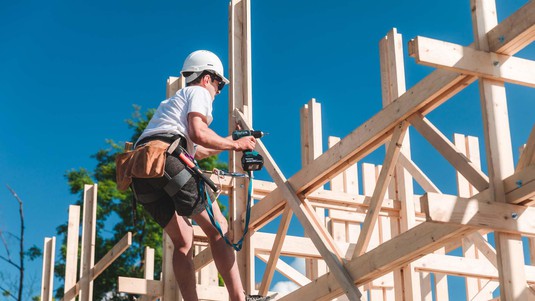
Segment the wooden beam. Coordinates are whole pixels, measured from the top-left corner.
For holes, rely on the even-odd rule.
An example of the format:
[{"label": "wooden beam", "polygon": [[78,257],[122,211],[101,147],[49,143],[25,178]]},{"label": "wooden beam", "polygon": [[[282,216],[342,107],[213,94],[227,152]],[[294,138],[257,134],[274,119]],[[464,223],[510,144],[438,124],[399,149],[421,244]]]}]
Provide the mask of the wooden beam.
[{"label": "wooden beam", "polygon": [[54,276],[55,248],[55,237],[46,237],[44,241],[43,254],[43,265],[41,283],[41,289],[40,300],[45,301],[52,301],[53,285]]},{"label": "wooden beam", "polygon": [[[229,6],[229,78],[231,83],[229,87],[229,100],[228,123],[229,134],[236,128],[234,110],[238,109],[245,115],[245,119],[253,125],[252,73],[251,56],[251,23],[250,0],[231,0]],[[243,228],[241,214],[246,212],[247,194],[247,181],[243,178],[236,178],[229,199],[229,231],[235,237],[243,237]],[[254,254],[250,245],[249,236],[244,239],[242,250],[236,254],[237,263],[243,285],[247,293],[251,293],[255,289],[254,262]],[[242,152],[229,152],[229,170],[233,172],[242,172],[241,163]]]},{"label": "wooden beam", "polygon": [[526,4],[497,25],[486,34],[489,48],[490,51],[508,55],[512,55],[521,50],[535,40],[535,1],[528,1]]},{"label": "wooden beam", "polygon": [[426,192],[430,192],[441,193],[440,190],[427,176],[412,160],[407,158],[402,152],[398,159],[399,163],[407,170],[416,181]]},{"label": "wooden beam", "polygon": [[432,193],[428,193],[422,197],[422,205],[426,213],[428,221],[465,225],[477,228],[483,228],[492,230],[529,236],[535,236],[535,224],[531,221],[535,220],[535,208],[516,205],[498,202],[492,202],[492,198],[488,190],[470,198],[463,198],[455,196]]},{"label": "wooden beam", "polygon": [[[485,260],[446,255],[429,254],[414,262],[419,271],[438,272],[454,276],[482,278],[496,281],[498,278],[498,271],[492,264]],[[525,265],[523,268],[527,277],[527,282],[532,284],[535,283],[535,267],[530,265]]]},{"label": "wooden beam", "polygon": [[[376,248],[354,259],[347,264],[347,268],[351,275],[355,284],[361,284],[366,283],[408,263],[413,261],[437,249],[451,240],[471,231],[462,226],[456,225],[429,223],[423,223],[381,244]],[[287,295],[280,298],[281,301],[302,300],[329,300],[341,295],[343,292],[338,282],[330,272],[309,284]]]},{"label": "wooden beam", "polygon": [[480,191],[487,189],[489,185],[488,177],[476,166],[448,139],[426,118],[419,114],[415,114],[408,119],[408,120],[420,134],[442,154],[453,166],[457,170],[473,185]]},{"label": "wooden beam", "polygon": [[353,256],[355,258],[361,255],[365,252],[371,237],[374,225],[376,224],[382,201],[384,198],[390,180],[394,171],[400,151],[402,142],[409,123],[403,122],[395,129],[385,156],[384,166],[381,170],[371,201],[365,220],[361,228],[361,234],[359,237]]},{"label": "wooden beam", "polygon": [[154,254],[154,249],[149,247],[145,247],[144,260],[144,278],[149,280],[153,280],[154,278]]},{"label": "wooden beam", "polygon": [[[80,211],[80,206],[76,205],[69,205],[69,213],[67,235],[65,267],[64,295],[75,286],[77,280],[78,258],[79,237]],[[73,300],[75,298],[69,299],[63,297],[67,301]]]},{"label": "wooden beam", "polygon": [[[505,192],[503,183],[504,179],[514,173],[514,169],[506,94],[504,84],[481,78],[479,85],[482,109],[484,133],[486,145],[487,161],[490,182],[489,188],[492,201],[505,202]],[[522,240],[520,235],[500,232],[495,232],[495,239],[498,258],[498,268],[500,283],[500,296],[502,300],[517,300],[521,301],[530,299],[529,291],[526,287],[526,276],[523,270],[524,260]],[[473,30],[476,49],[492,53],[487,35],[489,31],[498,26],[495,0],[471,0]]]},{"label": "wooden beam", "polygon": [[[379,42],[381,74],[382,99],[383,107],[389,105],[406,92],[403,43],[402,35],[394,28]],[[411,228],[416,225],[415,212],[415,208],[413,200],[413,180],[410,173],[400,164],[396,164],[395,173],[391,198],[399,200],[401,204],[400,217],[397,223],[391,226],[394,236]],[[420,276],[410,265],[408,265],[394,271],[394,277],[398,280],[395,284],[395,299],[419,301],[422,290],[420,283]],[[410,134],[408,128],[399,154],[410,160],[411,156],[410,143]]]},{"label": "wooden beam", "polygon": [[[276,265],[277,271],[298,285],[301,286],[305,285],[311,282],[311,280],[291,266],[281,260],[278,260]],[[260,259],[265,262],[268,262],[270,255],[264,254],[257,254],[256,256]]]},{"label": "wooden beam", "polygon": [[172,96],[179,90],[186,86],[185,80],[186,79],[182,76],[178,77],[170,77],[167,79],[166,92],[166,97],[168,98]]},{"label": "wooden beam", "polygon": [[163,286],[162,281],[156,280],[136,278],[124,277],[118,277],[118,291],[124,293],[145,295],[154,296],[162,296],[163,292]]},{"label": "wooden beam", "polygon": [[516,171],[522,170],[523,169],[530,165],[535,164],[535,126],[533,126],[529,136],[527,140],[526,145],[523,150],[521,154],[516,167]]},{"label": "wooden beam", "polygon": [[[307,199],[300,200],[297,196],[293,187],[286,179],[269,153],[261,141],[257,141],[256,149],[264,158],[264,166],[279,188],[282,188],[283,197],[287,200],[287,203],[303,226],[305,231],[311,238],[319,252],[321,253],[331,272],[333,273],[344,289],[344,293],[355,300],[359,300],[361,295],[357,288],[351,283],[349,275],[343,265],[341,256],[334,242],[323,226],[319,223],[315,214]],[[251,127],[244,118],[243,114],[236,109],[235,114],[245,129],[251,129]]]},{"label": "wooden beam", "polygon": [[409,54],[416,59],[417,63],[434,67],[448,70],[459,73],[468,74],[497,81],[511,83],[535,88],[535,61],[514,57],[507,55],[482,51],[456,44],[419,36],[409,42]]},{"label": "wooden beam", "polygon": [[262,280],[259,290],[259,295],[267,295],[276,267],[281,251],[286,234],[291,220],[292,213],[288,204],[283,212],[273,247],[272,251],[269,258]]},{"label": "wooden beam", "polygon": [[113,246],[111,250],[110,250],[96,263],[92,269],[91,274],[92,279],[96,278],[110,265],[127,249],[131,246],[132,242],[132,232],[127,232],[120,241]]},{"label": "wooden beam", "polygon": [[98,187],[97,183],[92,185],[84,185],[83,217],[82,230],[82,240],[80,268],[80,278],[79,285],[80,283],[79,300],[82,301],[90,301],[93,297],[93,286],[92,279],[90,279],[90,272],[94,265],[95,255],[96,225],[97,193]]}]

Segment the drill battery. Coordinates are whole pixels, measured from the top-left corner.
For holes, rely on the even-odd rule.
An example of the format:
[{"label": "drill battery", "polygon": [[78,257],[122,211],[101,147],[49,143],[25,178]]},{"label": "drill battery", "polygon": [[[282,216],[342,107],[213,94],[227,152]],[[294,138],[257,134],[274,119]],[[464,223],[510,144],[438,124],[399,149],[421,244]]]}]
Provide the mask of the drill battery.
[{"label": "drill battery", "polygon": [[[253,150],[248,150],[243,152],[242,161],[241,159],[242,167],[243,171],[255,171],[260,170],[263,166],[264,161],[262,156],[257,152]],[[237,130],[232,133],[233,140],[237,140],[243,137],[252,136],[258,139],[264,136],[264,134],[262,131],[248,130]]]},{"label": "drill battery", "polygon": [[241,161],[243,170],[246,171],[255,171],[260,170],[263,166],[264,161],[262,156],[257,152],[253,150],[249,151],[244,151],[243,154]]}]

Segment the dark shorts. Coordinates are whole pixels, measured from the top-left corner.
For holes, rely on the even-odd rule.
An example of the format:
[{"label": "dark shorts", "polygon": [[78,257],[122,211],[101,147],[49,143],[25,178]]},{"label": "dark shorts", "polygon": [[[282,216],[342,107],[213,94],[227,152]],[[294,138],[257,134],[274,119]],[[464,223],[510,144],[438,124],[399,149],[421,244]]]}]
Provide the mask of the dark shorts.
[{"label": "dark shorts", "polygon": [[[184,164],[179,158],[173,155],[168,155],[166,159],[165,171],[169,177],[142,179],[134,178],[133,181],[134,190],[138,198],[138,203],[142,204],[144,208],[163,229],[169,222],[176,212],[181,216],[189,217],[200,213],[206,209],[207,199],[199,195],[199,178],[188,168]],[[170,196],[163,188],[169,182],[168,178],[172,178],[182,172],[188,172],[191,176],[179,190],[175,191]],[[150,194],[156,195],[155,200],[150,202],[144,202],[141,196]],[[215,197],[210,189],[206,184],[204,189],[210,194],[211,201]]]}]

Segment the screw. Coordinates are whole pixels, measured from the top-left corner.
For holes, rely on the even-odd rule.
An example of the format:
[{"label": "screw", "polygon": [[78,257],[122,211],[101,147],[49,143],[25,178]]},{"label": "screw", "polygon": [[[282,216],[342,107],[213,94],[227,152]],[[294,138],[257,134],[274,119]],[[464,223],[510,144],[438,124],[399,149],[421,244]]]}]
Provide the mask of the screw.
[{"label": "screw", "polygon": [[522,180],[518,180],[516,183],[517,187],[518,188],[522,187]]},{"label": "screw", "polygon": [[516,220],[517,218],[518,220],[518,214],[515,212],[514,211],[511,215],[512,218]]},{"label": "screw", "polygon": [[501,37],[500,35],[498,39],[499,41],[499,42],[503,44],[505,40],[505,38],[502,34]]},{"label": "screw", "polygon": [[493,65],[496,66],[500,65],[499,64],[499,61],[493,61]]}]

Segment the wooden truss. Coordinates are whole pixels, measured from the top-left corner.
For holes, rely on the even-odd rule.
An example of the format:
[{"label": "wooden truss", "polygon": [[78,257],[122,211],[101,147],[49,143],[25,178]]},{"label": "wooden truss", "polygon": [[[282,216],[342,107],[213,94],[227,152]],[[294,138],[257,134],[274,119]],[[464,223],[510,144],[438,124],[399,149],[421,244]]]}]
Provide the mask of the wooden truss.
[{"label": "wooden truss", "polygon": [[[535,130],[530,134],[516,168],[513,159],[504,82],[535,87],[535,62],[513,56],[535,39],[535,1],[530,1],[501,23],[497,22],[494,0],[471,0],[474,40],[473,45],[465,46],[418,36],[409,42],[409,54],[419,63],[438,68],[407,91],[405,85],[402,36],[393,28],[380,42],[383,109],[344,138],[329,137],[329,150],[322,152],[321,105],[313,99],[301,110],[302,169],[287,179],[261,140],[257,144],[257,150],[265,158],[265,167],[274,182],[255,180],[249,233],[242,251],[237,253],[238,264],[247,292],[267,294],[276,270],[300,287],[278,300],[449,300],[447,274],[466,278],[466,300],[492,300],[495,289],[499,288],[501,300],[535,300],[535,295],[530,285],[535,283],[535,268],[524,263],[523,242],[529,243],[531,263],[535,258],[535,210],[530,206],[535,195]],[[233,130],[237,121],[246,129],[252,128],[250,0],[232,0],[230,6],[230,97],[229,128]],[[477,79],[480,90],[488,174],[483,173],[480,166],[479,139],[456,134],[451,141],[425,116]],[[411,158],[409,131],[412,126],[457,170],[458,195],[445,195]],[[165,238],[163,274],[160,280],[152,280],[151,265],[144,279],[119,277],[119,289],[124,292],[143,295],[144,300],[181,300],[173,275],[170,260],[172,245]],[[202,300],[228,300],[225,290],[217,286],[216,272],[205,236],[200,229],[195,228],[196,254],[194,260],[198,275],[198,294]],[[230,229],[235,237],[242,237],[246,201],[246,179],[212,177],[229,197]],[[386,144],[386,153],[381,167],[361,162],[367,155]],[[303,274],[279,259],[280,255],[307,259],[307,272]],[[305,237],[290,236],[287,232],[292,215],[296,217],[304,229]],[[257,258],[267,263],[260,284],[255,283],[255,262]],[[261,232],[262,227],[281,215],[278,233]],[[182,78],[170,78],[167,91],[170,95],[184,84]],[[229,165],[232,171],[239,171],[239,154],[231,154]],[[424,195],[415,195],[413,186],[415,182],[426,191]],[[361,193],[357,173],[357,163],[362,166]],[[74,278],[66,278],[66,288],[74,288]],[[462,249],[462,256],[447,255],[451,250]],[[490,245],[487,235],[493,232],[496,246]],[[78,283],[91,282],[92,278],[84,276]],[[151,262],[151,249],[147,249],[146,261]],[[329,182],[330,189],[323,188]]]}]

